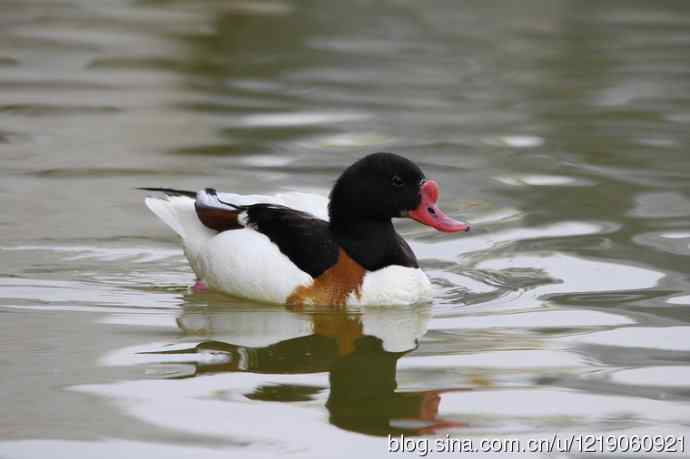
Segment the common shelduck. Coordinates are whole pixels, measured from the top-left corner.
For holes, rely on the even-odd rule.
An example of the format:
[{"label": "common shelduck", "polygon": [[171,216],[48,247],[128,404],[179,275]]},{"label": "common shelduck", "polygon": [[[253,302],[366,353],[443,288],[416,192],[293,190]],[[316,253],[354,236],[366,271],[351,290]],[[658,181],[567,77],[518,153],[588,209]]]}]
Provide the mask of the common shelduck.
[{"label": "common shelduck", "polygon": [[446,216],[438,207],[439,187],[435,181],[427,179],[419,167],[408,159],[391,153],[375,153],[362,158],[347,168],[337,180],[330,193],[330,201],[321,196],[297,192],[268,196],[219,193],[210,188],[197,192],[160,188],[141,188],[162,193],[162,197],[146,197],[146,206],[181,237],[185,253],[198,279],[196,286],[203,286],[248,299],[293,306],[314,305],[388,305],[421,303],[431,301],[431,283],[419,266],[415,254],[393,226],[392,218],[410,218],[444,232],[468,231],[470,226]]}]

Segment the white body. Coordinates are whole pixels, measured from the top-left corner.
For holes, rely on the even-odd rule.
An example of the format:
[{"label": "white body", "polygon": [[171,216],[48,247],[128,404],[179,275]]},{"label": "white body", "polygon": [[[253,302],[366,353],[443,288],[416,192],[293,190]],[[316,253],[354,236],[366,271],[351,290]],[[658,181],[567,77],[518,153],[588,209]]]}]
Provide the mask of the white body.
[{"label": "white body", "polygon": [[[204,226],[199,219],[194,208],[194,199],[182,196],[167,196],[162,198],[146,198],[146,203],[150,210],[175,231],[182,239],[185,254],[198,278],[203,281],[211,288],[241,297],[270,303],[283,304],[297,287],[311,285],[313,278],[293,264],[268,237],[249,227],[218,233]],[[421,269],[398,266],[392,266],[365,274],[360,295],[350,294],[347,305],[391,305],[412,304],[430,301],[432,296],[430,281]],[[240,195],[229,193],[218,193],[221,200],[238,205],[257,203],[275,203],[310,213],[327,221],[328,201],[325,197],[303,193],[289,193],[272,196]]]}]

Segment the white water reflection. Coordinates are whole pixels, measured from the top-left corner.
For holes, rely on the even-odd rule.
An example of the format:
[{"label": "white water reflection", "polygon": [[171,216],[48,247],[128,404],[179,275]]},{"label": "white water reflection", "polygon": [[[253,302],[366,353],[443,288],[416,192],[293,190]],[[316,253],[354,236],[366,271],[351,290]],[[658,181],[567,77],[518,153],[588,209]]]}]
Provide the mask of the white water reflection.
[{"label": "white water reflection", "polygon": [[620,290],[653,288],[664,277],[663,273],[639,267],[597,260],[592,260],[565,254],[551,253],[535,253],[485,260],[476,265],[477,269],[511,271],[518,273],[522,270],[531,270],[542,274],[553,282],[547,285],[537,286],[530,294],[535,297],[556,293],[582,293],[603,292]]},{"label": "white water reflection", "polygon": [[16,246],[0,246],[0,251],[31,251],[40,252],[44,251],[70,254],[72,255],[63,258],[64,261],[69,262],[92,258],[105,262],[111,262],[125,260],[137,263],[148,263],[157,262],[170,257],[180,256],[182,253],[181,249],[165,249],[158,247],[101,247],[78,245],[50,245],[46,246],[36,245],[18,245]]},{"label": "white water reflection", "polygon": [[499,176],[495,178],[498,181],[507,185],[514,186],[540,186],[547,187],[570,186],[592,186],[592,181],[567,176],[547,175],[525,175],[523,176]]},{"label": "white water reflection", "polygon": [[[492,313],[541,308],[550,304],[554,297],[580,294],[611,293],[653,288],[664,278],[664,274],[650,269],[605,261],[588,259],[561,253],[527,253],[519,255],[481,259],[475,264],[467,263],[472,268],[462,268],[462,274],[432,269],[427,270],[435,284],[437,299],[442,304],[452,304],[458,301],[474,302],[473,298],[481,299],[481,303],[470,312],[474,314],[481,310],[487,313]],[[565,319],[560,326],[567,326],[575,318],[573,326],[618,325],[628,323],[629,319],[611,314],[571,311],[563,312],[553,318]],[[520,316],[507,316],[502,320],[498,318],[498,323],[513,323],[515,327],[521,327]],[[474,317],[474,322],[491,328],[491,319]],[[546,323],[551,322],[558,328],[559,320],[550,321],[547,315],[540,314]],[[462,313],[454,308],[442,314],[456,316]],[[464,328],[462,322],[458,322],[459,328]]]},{"label": "white water reflection", "polygon": [[541,146],[544,144],[544,140],[542,137],[530,135],[512,135],[500,137],[496,139],[487,139],[486,142],[490,144],[495,144],[499,145],[503,144],[515,148],[532,148]]},{"label": "white water reflection", "polygon": [[430,329],[478,329],[507,328],[525,328],[529,329],[550,328],[569,328],[608,327],[626,325],[634,323],[632,319],[619,315],[597,311],[583,310],[542,310],[537,312],[532,312],[497,314],[477,315],[473,314],[454,317],[439,317],[432,319],[429,325]]},{"label": "white water reflection", "polygon": [[114,287],[87,282],[8,278],[0,278],[0,297],[4,303],[20,300],[35,302],[42,302],[49,305],[53,305],[61,303],[75,303],[79,305],[89,305],[93,307],[106,306],[143,307],[160,308],[177,308],[181,302],[178,294],[158,293],[154,296],[148,292],[125,288]]},{"label": "white water reflection", "polygon": [[561,237],[570,237],[597,234],[604,234],[615,230],[616,225],[590,223],[586,222],[563,222],[555,224],[530,228],[519,228],[480,234],[470,233],[464,237],[449,239],[444,239],[442,244],[417,241],[411,241],[411,245],[420,258],[448,261],[452,261],[470,256],[474,253],[483,253],[487,250],[508,242],[513,243],[520,241]]},{"label": "white water reflection", "polygon": [[663,327],[625,327],[607,331],[602,331],[575,337],[563,338],[563,342],[572,343],[579,343],[621,347],[659,349],[677,351],[690,351],[690,341],[688,337],[690,333],[690,327],[679,326]]},{"label": "white water reflection", "polygon": [[682,424],[690,415],[690,408],[686,405],[679,405],[674,401],[662,401],[612,395],[596,395],[573,391],[543,388],[539,390],[526,389],[459,393],[449,395],[442,409],[443,414],[449,415],[455,413],[482,415],[541,418],[546,417],[570,418],[578,423],[590,423],[607,420],[614,421],[618,420],[632,423],[644,419],[653,420],[657,422],[677,422]]},{"label": "white water reflection", "polygon": [[283,127],[337,123],[366,119],[368,115],[361,113],[348,112],[336,113],[304,112],[302,113],[279,113],[269,114],[251,115],[244,117],[241,123],[245,126],[250,127]]},{"label": "white water reflection", "polygon": [[684,305],[690,305],[690,295],[687,295],[683,296],[679,296],[670,298],[667,302],[671,304]]},{"label": "white water reflection", "polygon": [[[270,402],[251,403],[231,395],[226,399],[223,394],[231,394],[235,391],[242,392],[266,382],[278,382],[258,375],[238,379],[236,374],[223,374],[199,378],[175,381],[137,381],[125,382],[114,385],[87,385],[71,388],[77,392],[110,399],[129,414],[147,423],[175,431],[206,437],[213,437],[252,446],[252,452],[246,457],[285,454],[308,454],[317,457],[350,457],[355,454],[365,457],[370,451],[381,449],[381,439],[345,432],[325,422],[321,411],[314,407]],[[280,382],[291,384],[326,385],[326,377],[302,376],[298,375],[276,378]],[[348,440],[348,448],[332,448],[333,443]],[[264,409],[271,407],[271,416],[264,416]],[[281,431],[284,435],[274,436],[273,431]],[[304,430],[311,434],[307,437],[303,435]],[[248,385],[241,381],[251,379]],[[311,438],[320,438],[317,443]],[[257,429],[259,423],[263,428]]]},{"label": "white water reflection", "polygon": [[611,376],[611,380],[617,383],[629,385],[655,386],[670,387],[686,387],[690,378],[690,367],[686,366],[668,366],[662,367],[658,366],[656,367],[647,367],[616,371]]},{"label": "white water reflection", "polygon": [[538,369],[561,368],[577,368],[586,366],[586,360],[574,353],[556,350],[533,349],[532,350],[498,351],[485,351],[475,354],[448,355],[442,356],[413,356],[400,359],[399,370],[438,369],[460,369],[465,370],[469,368],[494,369]]},{"label": "white water reflection", "polygon": [[122,458],[122,450],[132,457],[163,457],[173,459],[184,459],[201,456],[213,459],[227,459],[229,454],[241,454],[245,457],[255,457],[259,455],[246,455],[246,449],[245,445],[228,446],[224,448],[203,446],[197,446],[174,444],[120,440],[108,438],[95,441],[74,441],[43,439],[0,442],[0,454],[14,458],[47,457],[54,455],[57,450],[66,457],[81,458]]},{"label": "white water reflection", "polygon": [[358,133],[354,132],[340,134],[314,139],[315,140],[304,142],[313,148],[359,148],[374,147],[378,148],[381,146],[392,143],[395,139],[389,136],[374,132],[364,132]]},{"label": "white water reflection", "polygon": [[690,233],[682,231],[666,232],[652,232],[639,234],[633,237],[633,241],[638,244],[649,247],[657,250],[675,255],[690,255]]},{"label": "white water reflection", "polygon": [[684,217],[690,215],[690,200],[682,194],[674,192],[650,192],[648,193],[640,193],[635,198],[635,207],[630,211],[630,215],[642,218],[657,218]]}]

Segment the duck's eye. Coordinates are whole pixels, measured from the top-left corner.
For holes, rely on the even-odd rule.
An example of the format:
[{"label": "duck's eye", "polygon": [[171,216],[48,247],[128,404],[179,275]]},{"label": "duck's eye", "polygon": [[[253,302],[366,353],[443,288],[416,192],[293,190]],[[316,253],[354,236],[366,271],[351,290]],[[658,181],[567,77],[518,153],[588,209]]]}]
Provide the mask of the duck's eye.
[{"label": "duck's eye", "polygon": [[404,182],[402,178],[396,175],[395,174],[392,178],[392,185],[396,187],[400,187],[404,185]]}]

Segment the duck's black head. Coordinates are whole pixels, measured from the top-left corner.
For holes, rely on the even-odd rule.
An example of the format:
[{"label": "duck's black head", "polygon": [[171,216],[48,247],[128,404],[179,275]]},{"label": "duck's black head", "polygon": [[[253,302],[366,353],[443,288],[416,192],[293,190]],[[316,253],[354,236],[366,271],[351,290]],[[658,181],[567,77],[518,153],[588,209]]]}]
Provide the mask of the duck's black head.
[{"label": "duck's black head", "polygon": [[344,219],[351,220],[389,220],[395,217],[400,217],[407,210],[415,208],[419,203],[419,185],[425,177],[420,168],[412,162],[400,156],[390,153],[374,153],[359,160],[346,169],[336,182],[331,192],[329,210],[330,218],[333,222]]},{"label": "duck's black head", "polygon": [[411,161],[401,156],[390,153],[374,153],[359,160],[346,169],[336,182],[330,194],[329,215],[333,227],[346,227],[353,223],[382,221],[389,222],[392,218],[409,217],[439,230],[448,232],[467,231],[470,226],[447,217],[436,205],[439,192],[435,181],[427,180],[421,169]]}]

